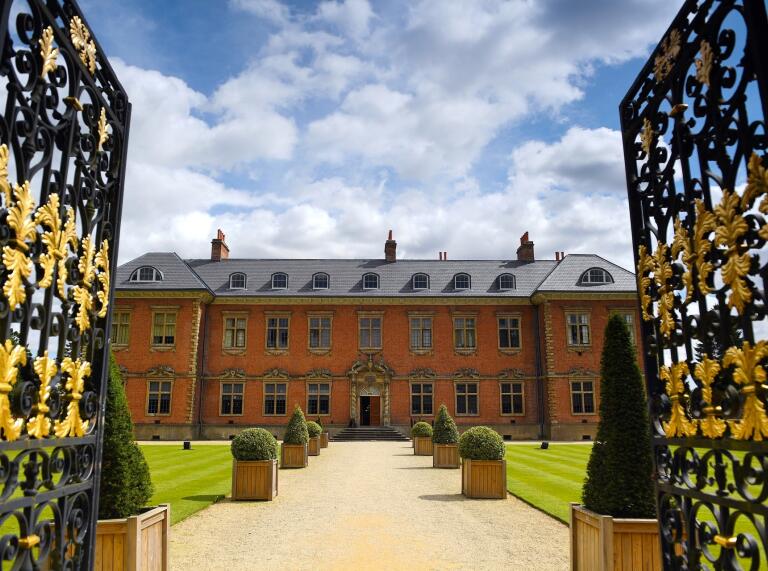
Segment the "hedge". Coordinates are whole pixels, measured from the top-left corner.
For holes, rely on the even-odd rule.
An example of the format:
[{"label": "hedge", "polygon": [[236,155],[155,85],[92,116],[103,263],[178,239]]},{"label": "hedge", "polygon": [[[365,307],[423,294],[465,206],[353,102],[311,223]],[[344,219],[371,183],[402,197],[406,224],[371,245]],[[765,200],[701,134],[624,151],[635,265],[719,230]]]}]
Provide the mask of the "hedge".
[{"label": "hedge", "polygon": [[476,460],[499,460],[504,458],[505,454],[505,448],[502,437],[495,431],[489,427],[481,426],[475,426],[463,433],[459,439],[459,453],[462,458]]},{"label": "hedge", "polygon": [[294,412],[287,426],[283,441],[286,444],[305,444],[309,441],[309,436],[306,419],[300,407],[296,405]]},{"label": "hedge", "polygon": [[432,439],[434,444],[454,444],[458,442],[459,436],[457,427],[452,417],[451,417],[445,404],[441,404],[437,414],[434,426]]},{"label": "hedge", "polygon": [[433,430],[431,425],[425,422],[421,421],[413,425],[411,432],[411,437],[431,437],[433,434]]},{"label": "hedge", "polygon": [[274,436],[266,430],[261,428],[250,428],[242,431],[233,438],[231,445],[231,453],[236,460],[243,461],[260,461],[277,459],[277,442]]}]

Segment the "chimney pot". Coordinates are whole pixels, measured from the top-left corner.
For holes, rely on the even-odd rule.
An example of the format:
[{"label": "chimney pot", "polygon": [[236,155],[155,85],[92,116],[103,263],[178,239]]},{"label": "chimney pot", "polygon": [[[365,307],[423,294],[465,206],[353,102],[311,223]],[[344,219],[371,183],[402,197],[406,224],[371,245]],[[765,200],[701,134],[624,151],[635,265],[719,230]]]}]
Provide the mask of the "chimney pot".
[{"label": "chimney pot", "polygon": [[444,261],[447,261],[448,257],[447,259],[447,251],[445,251],[443,252],[444,256]]},{"label": "chimney pot", "polygon": [[396,262],[396,250],[397,244],[393,237],[392,230],[389,230],[388,237],[385,243],[384,254],[385,252],[385,261],[390,262]]},{"label": "chimney pot", "polygon": [[560,260],[560,255],[559,251],[556,251],[555,254],[555,260],[558,261]]},{"label": "chimney pot", "polygon": [[527,230],[521,237],[520,241],[520,245],[517,250],[517,257],[518,261],[527,262],[531,262],[535,261],[534,252],[534,244],[529,238],[529,234]]},{"label": "chimney pot", "polygon": [[216,262],[227,259],[229,254],[229,249],[225,242],[225,235],[221,229],[218,229],[216,237],[211,241],[211,261],[216,261]]}]

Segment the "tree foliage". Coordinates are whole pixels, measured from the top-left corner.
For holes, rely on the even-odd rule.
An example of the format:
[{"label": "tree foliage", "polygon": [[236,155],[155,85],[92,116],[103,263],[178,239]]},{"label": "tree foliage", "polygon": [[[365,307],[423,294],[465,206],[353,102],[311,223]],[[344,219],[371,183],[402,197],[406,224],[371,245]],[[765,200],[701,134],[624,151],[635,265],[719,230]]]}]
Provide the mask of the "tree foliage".
[{"label": "tree foliage", "polygon": [[283,441],[286,444],[306,444],[309,439],[308,429],[306,420],[302,410],[297,404],[292,416],[287,426]]},{"label": "tree foliage", "polygon": [[307,424],[307,428],[309,437],[312,438],[319,437],[322,432],[322,427],[317,423],[313,421],[309,421]]},{"label": "tree foliage", "polygon": [[434,425],[432,440],[437,444],[454,444],[458,442],[459,436],[457,427],[452,417],[451,417],[445,404],[440,405]]},{"label": "tree foliage", "polygon": [[433,430],[430,424],[423,421],[415,423],[411,429],[411,437],[431,437],[433,433]]},{"label": "tree foliage", "polygon": [[651,437],[646,395],[636,357],[625,322],[619,315],[610,319],[605,331],[605,339],[601,362],[600,403],[600,418],[596,438],[587,467],[587,475],[582,493],[584,507],[601,514],[629,518],[656,518],[652,476]]},{"label": "tree foliage", "polygon": [[485,426],[475,426],[465,431],[459,439],[459,453],[462,458],[476,460],[500,460],[504,458],[505,454],[505,448],[502,437],[494,430]]},{"label": "tree foliage", "polygon": [[242,431],[236,435],[231,444],[231,453],[236,460],[247,461],[255,461],[274,460],[277,456],[277,442],[274,436],[266,430],[261,428],[250,428]]}]

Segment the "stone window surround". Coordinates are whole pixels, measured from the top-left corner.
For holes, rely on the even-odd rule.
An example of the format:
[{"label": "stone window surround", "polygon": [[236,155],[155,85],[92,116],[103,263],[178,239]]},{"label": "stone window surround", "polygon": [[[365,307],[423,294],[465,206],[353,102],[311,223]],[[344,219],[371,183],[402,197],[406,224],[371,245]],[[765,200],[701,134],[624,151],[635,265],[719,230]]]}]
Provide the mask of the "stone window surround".
[{"label": "stone window surround", "polygon": [[[232,355],[242,355],[246,353],[248,342],[248,333],[249,311],[224,311],[221,313],[222,325],[222,353]],[[243,347],[226,347],[226,341],[227,319],[245,319],[245,338]],[[235,326],[235,331],[238,329]]]},{"label": "stone window surround", "polygon": [[[245,404],[245,382],[229,379],[222,379],[218,382],[220,383],[219,394],[219,416],[229,417],[240,416],[244,416]],[[223,413],[223,399],[225,395],[224,390],[224,384],[240,385],[241,389],[240,393],[229,393],[230,396],[237,394],[241,395],[241,400],[242,404],[240,413]]]},{"label": "stone window surround", "polygon": [[[151,312],[150,335],[149,334],[150,348],[150,352],[158,352],[175,351],[178,337],[179,314],[180,312],[181,306],[177,305],[151,305],[150,308]],[[155,315],[160,313],[171,314],[175,314],[174,335],[174,343],[166,345],[164,344],[154,344],[154,337]]]},{"label": "stone window surround", "polygon": [[[522,417],[526,415],[525,396],[526,392],[525,387],[525,382],[521,380],[499,380],[499,404],[500,416],[511,417]],[[502,398],[506,394],[515,395],[520,394],[522,403],[522,412],[514,412],[514,405],[512,406],[513,412],[507,413],[503,413]],[[521,389],[520,393],[513,392],[507,393],[503,392],[502,387],[504,384],[519,385]],[[511,385],[509,389],[512,389]]]},{"label": "stone window surround", "polygon": [[[157,416],[171,416],[173,409],[173,391],[174,379],[164,378],[148,378],[146,381],[146,396],[144,412],[146,416],[156,417]],[[160,390],[157,392],[158,396],[158,412],[154,413],[149,413],[150,389],[150,384],[151,382],[165,383],[165,382],[169,383],[170,387],[168,391],[162,390],[162,383],[160,386]],[[169,394],[169,413],[163,413],[159,412],[160,408],[160,395]]]}]

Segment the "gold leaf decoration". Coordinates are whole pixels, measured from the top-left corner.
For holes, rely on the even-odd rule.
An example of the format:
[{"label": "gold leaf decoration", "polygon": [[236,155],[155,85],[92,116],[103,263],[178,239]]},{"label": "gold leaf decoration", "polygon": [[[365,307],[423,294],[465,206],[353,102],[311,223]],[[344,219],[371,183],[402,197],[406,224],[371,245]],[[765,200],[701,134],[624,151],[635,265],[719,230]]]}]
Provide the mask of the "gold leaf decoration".
[{"label": "gold leaf decoration", "polygon": [[27,242],[34,239],[36,232],[36,226],[32,216],[35,206],[35,202],[31,195],[28,180],[23,185],[14,187],[14,203],[10,206],[7,221],[8,225],[13,229],[15,235],[14,246],[8,245],[3,247],[2,261],[8,274],[2,290],[9,302],[10,309],[14,309],[26,300],[25,280],[30,276],[32,269],[31,261],[28,255],[29,247]]},{"label": "gold leaf decoration", "polygon": [[700,44],[700,51],[701,57],[695,60],[696,70],[696,79],[701,83],[708,86],[710,85],[710,74],[714,58],[714,54],[710,44],[706,40],[702,40]]},{"label": "gold leaf decoration", "polygon": [[5,206],[9,208],[12,198],[11,186],[8,179],[8,173],[9,151],[6,144],[2,144],[0,147],[0,191],[2,192],[5,199]]},{"label": "gold leaf decoration", "polygon": [[91,34],[79,16],[74,16],[70,21],[70,36],[73,46],[78,50],[81,61],[87,67],[91,74],[94,74],[96,70],[96,47],[94,42],[91,38]]},{"label": "gold leaf decoration", "polygon": [[28,421],[27,426],[27,431],[29,435],[39,439],[44,438],[50,435],[51,425],[51,421],[47,415],[50,410],[47,404],[51,391],[50,381],[55,377],[58,370],[56,360],[48,357],[48,351],[45,352],[43,357],[37,357],[34,361],[34,370],[40,380],[40,387],[38,393],[38,401],[35,407],[37,415]]},{"label": "gold leaf decoration", "polygon": [[659,288],[659,306],[660,330],[665,337],[669,337],[674,328],[673,310],[674,308],[674,295],[667,283],[667,282],[673,275],[672,267],[668,257],[669,247],[662,242],[652,256],[654,263],[654,278]]},{"label": "gold leaf decoration", "polygon": [[58,48],[53,48],[53,31],[51,26],[48,26],[43,32],[39,41],[40,53],[43,64],[40,78],[44,78],[48,73],[56,70],[57,66],[56,60],[57,60],[59,53]]},{"label": "gold leaf decoration", "polygon": [[49,197],[48,202],[43,207],[39,208],[35,216],[36,223],[47,229],[42,233],[42,242],[46,251],[40,256],[39,261],[44,270],[43,278],[39,282],[40,288],[46,288],[51,285],[54,275],[54,269],[58,267],[58,276],[57,287],[60,297],[66,298],[65,286],[68,273],[66,263],[68,252],[68,246],[75,250],[77,246],[77,237],[74,211],[70,206],[65,209],[64,224],[59,216],[60,206],[60,201],[58,193],[52,193]]},{"label": "gold leaf decoration", "polygon": [[655,135],[655,132],[649,119],[645,118],[643,121],[643,127],[640,135],[641,145],[642,150],[647,154],[650,154],[651,147],[653,143]]},{"label": "gold leaf decoration", "polygon": [[105,142],[107,141],[109,134],[108,130],[109,124],[108,126],[106,115],[106,110],[102,106],[98,123],[98,141],[97,150],[101,151]]},{"label": "gold leaf decoration", "polygon": [[707,281],[713,270],[714,266],[707,258],[712,248],[712,243],[708,236],[712,232],[717,228],[717,221],[715,215],[707,209],[702,199],[695,199],[696,220],[694,224],[694,229],[695,261],[698,274],[698,287],[701,294],[708,294],[711,290]]},{"label": "gold leaf decoration", "polygon": [[673,28],[667,38],[662,41],[660,53],[654,58],[654,75],[657,82],[662,81],[669,73],[673,67],[681,48],[681,39],[679,31]]},{"label": "gold leaf decoration", "polygon": [[14,344],[12,340],[8,339],[0,347],[0,430],[7,441],[15,441],[20,435],[25,420],[14,418],[11,411],[9,395],[17,380],[20,365],[26,365],[27,357],[25,347]]},{"label": "gold leaf decoration", "polygon": [[95,258],[95,262],[96,266],[99,271],[98,276],[98,280],[101,287],[100,291],[96,294],[101,306],[97,316],[101,318],[105,317],[107,313],[109,302],[110,276],[109,263],[109,245],[107,240],[103,240],[101,247]]},{"label": "gold leaf decoration", "polygon": [[758,396],[756,390],[766,379],[766,371],[760,363],[768,354],[768,345],[763,341],[759,341],[753,348],[749,342],[745,341],[741,348],[731,347],[727,349],[723,362],[726,367],[735,366],[733,377],[734,382],[742,386],[741,393],[745,398],[743,406],[742,419],[729,421],[732,435],[735,439],[761,441],[768,436],[768,417],[763,403]]},{"label": "gold leaf decoration", "polygon": [[666,381],[665,390],[669,397],[672,403],[671,414],[669,422],[662,423],[665,434],[669,438],[680,436],[689,437],[695,435],[697,430],[695,423],[691,422],[688,418],[680,400],[686,391],[686,386],[683,378],[689,374],[687,362],[673,363],[670,367],[664,366],[660,368],[660,377]]},{"label": "gold leaf decoration", "polygon": [[80,415],[79,405],[85,385],[85,380],[91,373],[91,367],[89,362],[79,360],[73,361],[70,357],[66,357],[61,364],[61,370],[69,376],[64,388],[69,392],[68,396],[69,402],[65,419],[55,421],[55,435],[60,438],[69,436],[82,437],[88,428],[88,421],[83,421]]},{"label": "gold leaf decoration", "polygon": [[78,269],[81,275],[81,283],[72,290],[74,300],[78,305],[78,312],[76,317],[76,321],[81,333],[90,328],[90,313],[93,307],[93,300],[91,292],[91,288],[95,275],[95,265],[94,261],[95,253],[95,245],[90,234],[81,241],[82,253],[79,260]]},{"label": "gold leaf decoration", "polygon": [[719,407],[714,407],[712,401],[712,385],[721,369],[721,367],[718,361],[705,356],[700,363],[695,366],[694,372],[694,376],[700,381],[702,389],[702,399],[708,404],[704,409],[705,417],[699,423],[703,435],[709,438],[718,438],[722,436],[726,429],[726,424],[724,420],[715,416],[719,411]]},{"label": "gold leaf decoration", "polygon": [[683,225],[680,219],[676,218],[674,222],[674,228],[675,232],[672,244],[671,253],[674,260],[682,253],[682,261],[686,269],[682,277],[682,281],[686,289],[686,293],[685,304],[691,300],[693,293],[693,276],[692,269],[696,257],[692,250],[690,238],[688,231]]},{"label": "gold leaf decoration", "polygon": [[640,245],[638,249],[638,265],[637,270],[638,284],[638,288],[640,296],[642,315],[643,320],[650,321],[654,318],[650,313],[650,309],[652,300],[648,290],[651,284],[651,280],[647,273],[653,270],[653,261],[648,254],[645,245]]},{"label": "gold leaf decoration", "polygon": [[715,242],[718,246],[725,247],[727,260],[721,271],[723,280],[730,288],[728,306],[736,309],[739,314],[743,313],[744,307],[752,300],[752,294],[746,278],[749,272],[751,264],[751,258],[748,252],[742,253],[742,239],[750,227],[739,212],[740,198],[736,193],[724,189],[721,201],[714,209],[718,225],[715,230]]},{"label": "gold leaf decoration", "polygon": [[[764,213],[768,210],[768,170],[762,164],[762,160],[757,153],[753,153],[750,158],[748,164],[748,175],[747,184],[741,199],[741,203],[742,211],[746,212],[751,209],[756,198],[760,196],[765,196],[760,206],[760,211]],[[764,206],[767,209],[763,210]]]}]

